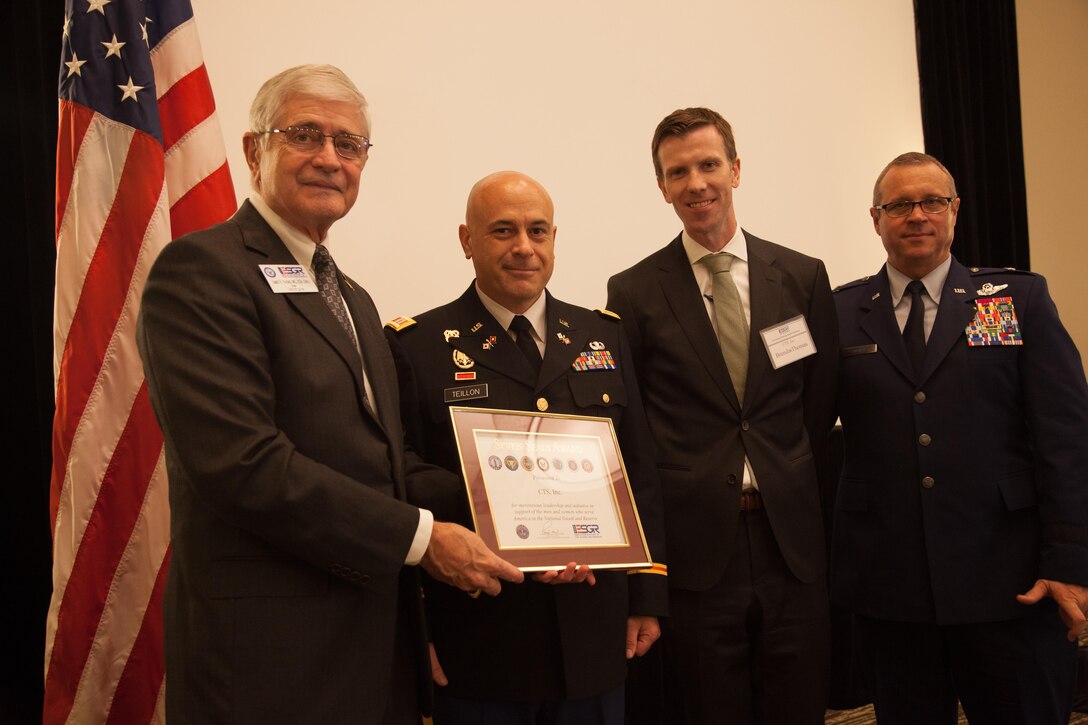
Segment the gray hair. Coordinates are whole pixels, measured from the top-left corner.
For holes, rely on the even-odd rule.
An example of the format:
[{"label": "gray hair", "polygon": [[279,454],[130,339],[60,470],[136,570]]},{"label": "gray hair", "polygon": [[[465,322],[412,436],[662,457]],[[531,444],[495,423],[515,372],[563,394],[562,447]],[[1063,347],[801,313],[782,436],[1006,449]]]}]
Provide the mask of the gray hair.
[{"label": "gray hair", "polygon": [[335,66],[308,64],[286,69],[267,80],[260,88],[251,105],[249,117],[251,131],[256,132],[265,132],[271,129],[277,118],[290,98],[297,96],[310,96],[329,101],[338,101],[356,104],[370,133],[370,119],[366,99],[345,73]]},{"label": "gray hair", "polygon": [[877,207],[881,203],[880,192],[880,186],[887,173],[894,167],[913,166],[918,166],[932,164],[939,168],[948,179],[952,198],[958,196],[954,179],[949,171],[936,157],[920,152],[908,152],[898,156],[886,165],[877,178],[873,189],[873,208]]}]

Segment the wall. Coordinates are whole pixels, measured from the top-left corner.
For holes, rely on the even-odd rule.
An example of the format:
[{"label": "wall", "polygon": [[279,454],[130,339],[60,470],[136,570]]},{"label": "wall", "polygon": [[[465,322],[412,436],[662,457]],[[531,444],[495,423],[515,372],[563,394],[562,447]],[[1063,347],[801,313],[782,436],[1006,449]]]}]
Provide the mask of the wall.
[{"label": "wall", "polygon": [[351,214],[332,228],[330,248],[340,265],[372,292],[383,318],[417,313],[458,296],[472,278],[471,264],[462,257],[456,233],[469,187],[488,172],[511,167],[535,176],[550,190],[556,202],[557,266],[550,290],[564,299],[590,307],[604,304],[606,279],[676,236],[681,225],[656,188],[649,151],[653,129],[661,118],[679,106],[706,105],[720,111],[734,126],[742,162],[741,185],[734,198],[741,224],[754,233],[826,259],[833,285],[876,271],[884,253],[867,215],[873,180],[884,164],[899,152],[922,148],[912,0],[832,0],[828,2],[697,0],[676,7],[646,0],[536,3],[482,0],[352,3],[335,0],[302,12],[298,3],[278,0],[193,1],[240,200],[250,193],[240,143],[252,97],[262,80],[285,67],[304,62],[330,62],[343,68],[367,95],[372,108],[374,149],[363,175],[361,197]]},{"label": "wall", "polygon": [[1088,167],[1088,145],[1085,141],[1088,119],[1088,3],[1083,0],[1020,0],[1016,3],[1021,95],[1031,260],[1032,270],[1046,275],[1063,320],[1079,347],[1083,359],[1088,360],[1088,311],[1085,276],[1088,271],[1088,237],[1085,213],[1088,206],[1083,173]]}]

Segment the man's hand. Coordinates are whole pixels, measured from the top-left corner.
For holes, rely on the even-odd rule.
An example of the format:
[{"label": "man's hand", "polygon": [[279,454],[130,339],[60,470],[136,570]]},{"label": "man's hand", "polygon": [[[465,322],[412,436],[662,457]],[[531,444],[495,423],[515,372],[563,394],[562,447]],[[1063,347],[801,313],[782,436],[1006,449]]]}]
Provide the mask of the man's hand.
[{"label": "man's hand", "polygon": [[532,578],[537,582],[549,584],[575,584],[586,582],[592,587],[596,582],[594,573],[588,565],[579,565],[573,561],[566,565],[565,569],[533,573]]},{"label": "man's hand", "polygon": [[448,680],[440,663],[433,643],[429,643],[429,650],[432,678],[435,684],[444,687],[448,684]]},{"label": "man's hand", "polygon": [[1017,600],[1023,604],[1034,605],[1044,597],[1050,597],[1057,602],[1062,620],[1068,628],[1067,637],[1068,641],[1075,641],[1084,628],[1088,606],[1088,588],[1083,586],[1044,579],[1039,579],[1029,591],[1024,594],[1017,595]]},{"label": "man's hand", "polygon": [[626,659],[631,659],[636,656],[643,656],[660,636],[661,632],[658,619],[653,616],[632,615],[627,618],[626,646]]},{"label": "man's hand", "polygon": [[434,521],[431,538],[420,564],[433,578],[470,593],[482,591],[495,597],[501,590],[500,579],[516,583],[523,582],[524,576],[522,572],[490,551],[477,534],[457,524]]}]

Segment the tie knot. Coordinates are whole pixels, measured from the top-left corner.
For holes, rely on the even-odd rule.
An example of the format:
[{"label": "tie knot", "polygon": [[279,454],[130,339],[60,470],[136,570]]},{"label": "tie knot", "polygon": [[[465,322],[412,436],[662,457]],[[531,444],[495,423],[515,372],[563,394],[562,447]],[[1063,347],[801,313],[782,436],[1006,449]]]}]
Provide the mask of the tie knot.
[{"label": "tie knot", "polygon": [[524,333],[530,333],[532,326],[525,316],[521,315],[515,315],[509,327],[510,330],[518,334],[519,338]]},{"label": "tie knot", "polygon": [[729,271],[735,256],[727,252],[707,254],[699,260],[705,265],[712,274],[716,274]]},{"label": "tie knot", "polygon": [[919,297],[926,290],[922,282],[918,280],[913,280],[906,286],[906,291],[910,294],[912,298]]},{"label": "tie knot", "polygon": [[312,262],[315,272],[319,272],[333,265],[331,254],[323,244],[317,244],[313,256]]}]

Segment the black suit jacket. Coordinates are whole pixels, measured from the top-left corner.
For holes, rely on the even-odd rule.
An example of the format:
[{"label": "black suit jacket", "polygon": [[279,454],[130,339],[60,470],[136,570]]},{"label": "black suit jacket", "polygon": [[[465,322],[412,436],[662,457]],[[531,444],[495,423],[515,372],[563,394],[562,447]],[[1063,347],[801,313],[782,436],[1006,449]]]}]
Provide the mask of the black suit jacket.
[{"label": "black suit jacket", "polygon": [[[777,543],[792,573],[802,581],[813,581],[827,570],[815,455],[822,455],[831,424],[838,349],[835,311],[823,262],[745,233],[747,240],[752,319],[746,397],[742,412],[680,236],[633,267],[609,279],[608,307],[620,314],[631,346],[657,456],[665,508],[666,534],[670,555],[670,586],[703,591],[719,579],[730,559],[738,519],[744,456],[752,464]],[[759,330],[804,314],[818,353],[776,370],[771,366]]]},{"label": "black suit jacket", "polygon": [[[171,559],[164,604],[168,718],[182,722],[264,723],[273,722],[379,722],[389,694],[398,608],[416,631],[417,656],[423,649],[417,575],[402,566],[419,521],[418,510],[404,501],[407,474],[455,484],[446,472],[427,474],[420,462],[405,456],[394,365],[371,299],[362,288],[344,277],[341,288],[357,329],[378,411],[376,418],[365,408],[358,352],[318,294],[274,294],[257,265],[298,263],[248,201],[228,222],[171,242],[160,254],[147,279],[138,326],[138,340],[156,415],[164,434],[171,509]],[[422,684],[430,679],[421,659],[418,677]]]},{"label": "black suit jacket", "polygon": [[[839,406],[845,437],[845,462],[837,497],[832,556],[832,594],[834,601],[870,617],[955,624],[1011,619],[1027,611],[1014,600],[1040,577],[1088,585],[1088,392],[1080,356],[1060,321],[1043,277],[1027,272],[997,269],[968,270],[953,259],[928,344],[922,372],[914,374],[893,310],[886,271],[836,290],[842,352]],[[1023,345],[969,346],[964,329],[975,319],[978,298],[1011,297]]]},{"label": "black suit jacket", "polygon": [[[542,367],[538,378],[512,340],[482,304],[473,284],[458,300],[420,315],[413,324],[390,336],[394,351],[406,357],[401,369],[407,410],[404,415],[411,439],[425,459],[457,473],[461,470],[446,400],[446,391],[487,388],[487,397],[455,398],[456,404],[491,408],[538,411],[538,401],[547,400],[547,412],[612,418],[654,562],[665,562],[659,485],[650,455],[650,444],[640,398],[620,325],[614,317],[580,308],[547,296],[547,337]],[[628,614],[664,615],[668,604],[664,575],[597,571],[597,585],[543,585],[527,579],[522,585],[505,585],[499,597],[471,599],[462,592],[425,579],[426,603],[433,641],[450,683],[444,691],[454,697],[505,701],[575,699],[601,694],[620,686],[625,676],[625,627]],[[464,490],[455,500],[444,500],[410,489],[413,500],[434,510],[436,515],[473,526]],[[571,363],[595,341],[612,354],[617,369],[576,371]],[[452,362],[455,349],[474,360],[475,382],[455,382],[454,374],[465,371]],[[446,330],[460,333],[446,341]]]}]

